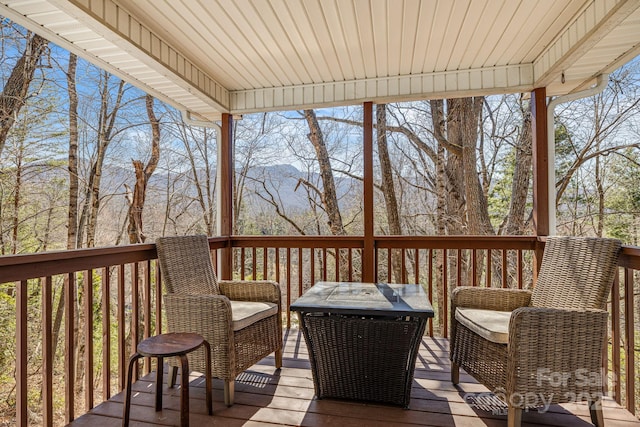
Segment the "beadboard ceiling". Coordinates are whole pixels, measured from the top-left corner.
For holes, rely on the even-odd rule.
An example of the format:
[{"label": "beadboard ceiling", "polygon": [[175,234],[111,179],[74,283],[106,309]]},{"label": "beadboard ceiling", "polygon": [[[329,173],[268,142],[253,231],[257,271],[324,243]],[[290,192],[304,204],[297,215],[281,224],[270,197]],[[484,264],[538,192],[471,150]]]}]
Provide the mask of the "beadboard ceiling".
[{"label": "beadboard ceiling", "polygon": [[144,0],[2,0],[0,13],[44,36],[198,118],[215,121],[224,112],[240,114],[258,111],[285,110],[353,104],[365,101],[384,102],[419,99],[522,92],[545,86],[550,96],[588,88],[600,73],[611,72],[640,53],[640,0]]}]

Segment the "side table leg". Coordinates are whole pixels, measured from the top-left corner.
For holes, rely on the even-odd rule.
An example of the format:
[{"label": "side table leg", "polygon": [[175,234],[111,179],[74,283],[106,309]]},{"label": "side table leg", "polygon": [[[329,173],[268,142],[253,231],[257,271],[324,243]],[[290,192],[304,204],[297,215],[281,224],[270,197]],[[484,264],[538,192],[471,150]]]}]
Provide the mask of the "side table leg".
[{"label": "side table leg", "polygon": [[181,427],[189,427],[189,369],[188,360],[185,354],[180,355],[181,367]]},{"label": "side table leg", "polygon": [[177,370],[178,370],[177,366],[171,366],[170,368],[170,372],[168,380],[168,388],[172,388],[175,386],[177,375]]},{"label": "side table leg", "polygon": [[162,410],[162,401],[163,395],[162,397],[163,373],[163,366],[164,362],[163,357],[157,357],[156,385],[155,411],[157,412]]},{"label": "side table leg", "polygon": [[212,401],[212,389],[211,366],[211,352],[210,345],[205,339],[204,343],[205,349],[205,358],[206,362],[205,373],[205,377],[206,399],[208,414],[213,416]]},{"label": "side table leg", "polygon": [[135,353],[130,357],[127,374],[127,380],[125,394],[125,402],[123,410],[123,427],[128,427],[129,423],[131,399],[133,370],[135,365],[135,362],[142,357],[139,353]]}]

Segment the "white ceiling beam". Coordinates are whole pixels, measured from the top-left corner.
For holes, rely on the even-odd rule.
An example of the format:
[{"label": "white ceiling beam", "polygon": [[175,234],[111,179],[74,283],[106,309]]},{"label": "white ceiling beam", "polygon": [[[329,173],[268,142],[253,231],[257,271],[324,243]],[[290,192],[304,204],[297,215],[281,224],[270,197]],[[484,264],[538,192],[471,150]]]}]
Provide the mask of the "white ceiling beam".
[{"label": "white ceiling beam", "polygon": [[533,87],[533,64],[523,64],[479,69],[398,76],[316,84],[310,84],[251,90],[231,91],[231,113],[238,114],[265,111],[327,107],[354,104],[372,100],[376,102],[392,102],[402,100],[473,96],[479,94],[530,91]]},{"label": "white ceiling beam", "polygon": [[534,62],[535,87],[546,87],[557,81],[563,70],[567,69],[600,41],[614,28],[621,23],[640,6],[640,0],[593,0],[559,36],[556,40],[543,51]]}]

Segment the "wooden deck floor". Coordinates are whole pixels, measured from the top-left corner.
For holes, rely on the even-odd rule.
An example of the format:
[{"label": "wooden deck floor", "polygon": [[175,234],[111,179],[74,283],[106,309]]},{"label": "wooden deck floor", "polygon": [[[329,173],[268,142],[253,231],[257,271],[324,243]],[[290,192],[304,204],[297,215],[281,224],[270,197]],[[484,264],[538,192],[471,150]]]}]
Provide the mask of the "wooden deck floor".
[{"label": "wooden deck floor", "polygon": [[[190,425],[195,426],[269,426],[280,425],[303,426],[455,426],[506,426],[506,415],[496,414],[503,408],[487,395],[487,390],[465,374],[461,372],[461,383],[457,389],[450,382],[450,369],[448,357],[448,341],[425,337],[421,346],[415,372],[410,409],[379,405],[327,399],[319,400],[314,399],[313,383],[304,339],[298,331],[293,329],[286,334],[283,368],[279,372],[275,370],[271,356],[237,378],[236,385],[235,404],[228,408],[223,404],[222,382],[214,379],[214,416],[206,415],[203,376],[192,375],[190,386]],[[168,389],[165,382],[162,411],[154,412],[154,373],[134,383],[131,418],[131,426],[179,425],[180,388]],[[583,404],[553,405],[548,413],[530,412],[523,414],[523,426],[556,426],[569,427],[590,425],[587,407]],[[123,397],[121,393],[72,422],[72,426],[120,426],[122,421]],[[640,421],[610,400],[606,400],[604,412],[606,427],[640,426]]]}]

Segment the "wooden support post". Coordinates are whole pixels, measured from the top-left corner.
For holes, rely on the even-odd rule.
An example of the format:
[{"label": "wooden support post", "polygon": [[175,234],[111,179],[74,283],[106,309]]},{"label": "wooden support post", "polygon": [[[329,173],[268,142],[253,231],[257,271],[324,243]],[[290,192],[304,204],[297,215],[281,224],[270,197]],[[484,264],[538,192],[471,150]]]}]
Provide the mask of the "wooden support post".
[{"label": "wooden support post", "polygon": [[220,172],[218,189],[220,193],[218,198],[219,202],[218,207],[218,234],[229,239],[227,246],[219,251],[221,257],[219,266],[221,270],[217,272],[222,280],[232,280],[233,263],[232,250],[230,242],[230,238],[233,232],[233,185],[234,179],[233,156],[233,118],[231,114],[223,113],[222,118],[221,131],[219,137],[219,160],[218,160]]},{"label": "wooden support post", "polygon": [[[552,207],[549,204],[549,181],[548,170],[554,165],[549,165],[548,150],[548,144],[554,142],[548,140],[546,91],[546,87],[534,89],[531,93],[531,110],[532,118],[531,122],[532,130],[533,195],[533,219],[536,236],[549,236],[549,211]],[[535,256],[534,283],[542,261],[542,250],[536,249]]]},{"label": "wooden support post", "polygon": [[373,103],[367,101],[363,106],[364,113],[363,124],[363,144],[364,166],[363,194],[364,202],[364,245],[362,257],[362,282],[373,282],[376,280],[375,275],[375,258],[374,235],[374,214],[373,210],[374,204],[373,161]]}]

